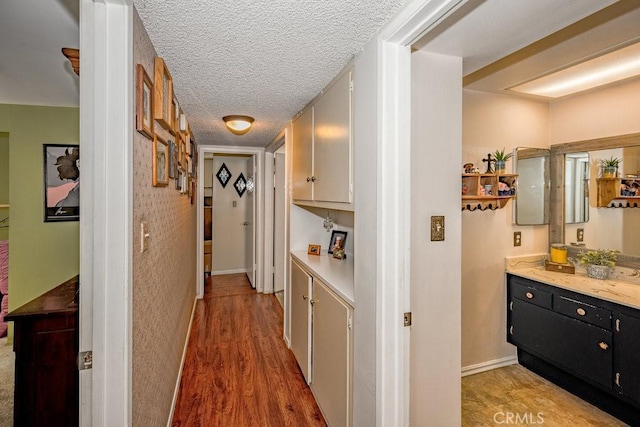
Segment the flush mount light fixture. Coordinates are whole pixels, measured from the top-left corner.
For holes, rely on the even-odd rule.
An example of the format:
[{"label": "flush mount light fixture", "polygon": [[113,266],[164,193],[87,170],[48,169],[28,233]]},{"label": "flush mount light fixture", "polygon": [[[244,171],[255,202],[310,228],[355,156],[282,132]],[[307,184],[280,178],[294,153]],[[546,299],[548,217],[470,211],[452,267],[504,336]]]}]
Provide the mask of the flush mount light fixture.
[{"label": "flush mount light fixture", "polygon": [[223,117],[223,120],[228,130],[236,135],[242,135],[247,133],[251,128],[254,118],[249,116],[241,115],[231,115]]},{"label": "flush mount light fixture", "polygon": [[640,42],[598,57],[513,87],[508,90],[552,98],[557,98],[583,91],[607,84],[631,78],[640,75]]}]

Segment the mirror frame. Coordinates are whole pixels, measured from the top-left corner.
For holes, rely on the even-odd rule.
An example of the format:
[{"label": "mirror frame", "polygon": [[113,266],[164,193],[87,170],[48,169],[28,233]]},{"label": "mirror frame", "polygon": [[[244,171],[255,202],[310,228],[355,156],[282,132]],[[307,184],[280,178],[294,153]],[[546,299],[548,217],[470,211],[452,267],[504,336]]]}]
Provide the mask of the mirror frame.
[{"label": "mirror frame", "polygon": [[[550,145],[551,152],[550,163],[551,172],[549,236],[549,244],[556,242],[565,242],[565,234],[564,223],[565,219],[564,182],[564,172],[565,154],[579,152],[631,147],[640,145],[640,132],[629,134]],[[618,257],[617,265],[632,268],[640,269],[640,256],[634,256],[622,254]],[[574,256],[579,250],[586,249],[568,246],[569,255]]]}]

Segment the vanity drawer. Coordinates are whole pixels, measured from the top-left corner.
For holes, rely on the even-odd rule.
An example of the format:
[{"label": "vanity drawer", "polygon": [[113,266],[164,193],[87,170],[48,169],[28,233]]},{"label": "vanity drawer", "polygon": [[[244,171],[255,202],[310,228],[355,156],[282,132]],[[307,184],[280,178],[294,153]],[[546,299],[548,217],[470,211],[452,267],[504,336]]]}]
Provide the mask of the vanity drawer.
[{"label": "vanity drawer", "polygon": [[510,284],[511,297],[519,299],[537,305],[544,308],[551,309],[552,307],[553,294],[551,292],[545,291],[529,285],[527,279],[516,277],[512,277]]},{"label": "vanity drawer", "polygon": [[611,329],[611,320],[612,316],[611,311],[604,309],[576,300],[561,296],[556,298],[555,305],[555,311],[568,316],[591,324],[609,330]]}]

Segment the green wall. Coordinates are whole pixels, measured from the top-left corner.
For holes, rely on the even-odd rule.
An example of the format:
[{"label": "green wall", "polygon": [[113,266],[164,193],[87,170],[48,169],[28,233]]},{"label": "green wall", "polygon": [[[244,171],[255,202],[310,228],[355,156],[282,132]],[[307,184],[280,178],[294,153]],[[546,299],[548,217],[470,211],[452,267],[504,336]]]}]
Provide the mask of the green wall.
[{"label": "green wall", "polygon": [[[9,134],[7,133],[0,132],[0,205],[9,205]],[[6,228],[0,228],[0,240],[7,240],[9,230]],[[0,207],[0,221],[9,216],[9,209]],[[7,223],[0,223],[0,227],[1,227]]]},{"label": "green wall", "polygon": [[44,185],[43,180],[43,143],[79,144],[79,108],[10,105],[0,105],[0,131],[9,135],[9,187],[10,221],[9,236],[10,246],[9,269],[9,310],[13,310],[77,274],[79,270],[79,222],[44,223],[43,218]]}]

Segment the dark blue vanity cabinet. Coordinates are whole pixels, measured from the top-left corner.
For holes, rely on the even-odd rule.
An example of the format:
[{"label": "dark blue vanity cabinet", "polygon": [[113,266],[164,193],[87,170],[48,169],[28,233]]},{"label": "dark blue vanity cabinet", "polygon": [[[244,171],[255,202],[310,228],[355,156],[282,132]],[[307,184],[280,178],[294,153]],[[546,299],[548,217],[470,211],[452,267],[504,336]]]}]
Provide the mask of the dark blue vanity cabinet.
[{"label": "dark blue vanity cabinet", "polygon": [[602,300],[511,274],[507,274],[507,341],[518,347],[519,363],[573,393],[632,425],[640,425],[640,310]]}]

